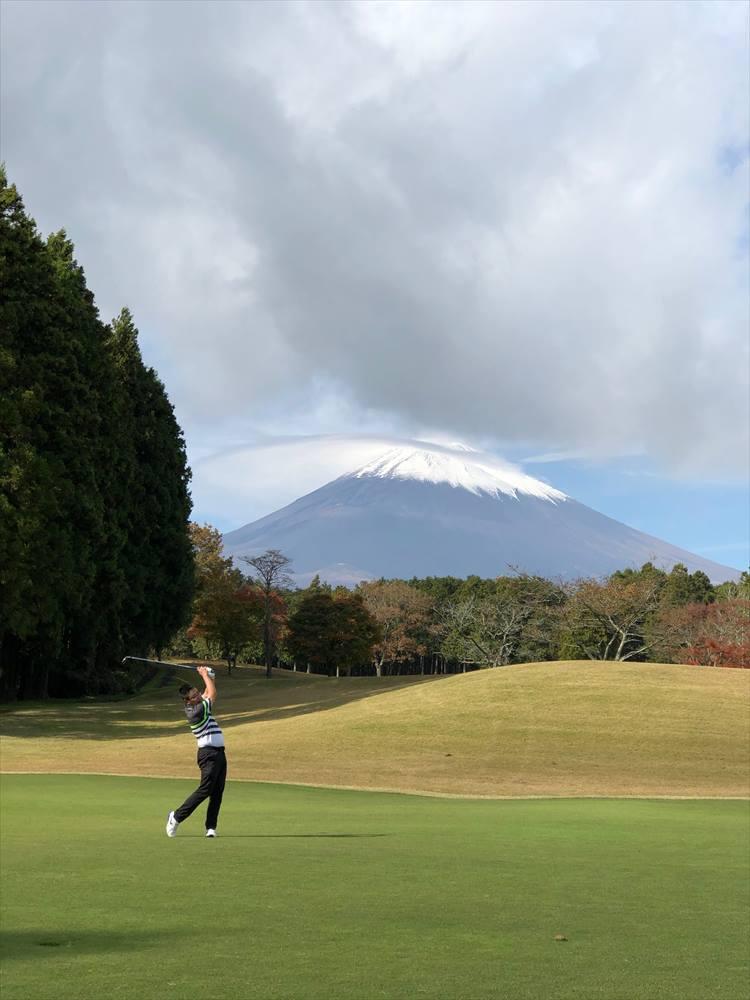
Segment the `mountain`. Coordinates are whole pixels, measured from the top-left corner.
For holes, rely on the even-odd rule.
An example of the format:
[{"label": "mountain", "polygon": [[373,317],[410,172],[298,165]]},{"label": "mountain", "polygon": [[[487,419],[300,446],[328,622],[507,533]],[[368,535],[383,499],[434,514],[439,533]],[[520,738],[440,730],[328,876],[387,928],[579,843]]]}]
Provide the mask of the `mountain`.
[{"label": "mountain", "polygon": [[397,448],[352,473],[340,477],[275,512],[224,535],[225,552],[235,558],[275,548],[292,558],[294,581],[303,586],[316,574],[333,584],[356,585],[360,580],[451,575],[493,577],[515,570],[557,579],[607,575],[618,569],[641,566],[646,560],[666,569],[683,562],[691,572],[702,569],[715,583],[738,577],[738,571],[710,561],[631,528],[579,503],[565,494],[489,456],[460,445]]}]

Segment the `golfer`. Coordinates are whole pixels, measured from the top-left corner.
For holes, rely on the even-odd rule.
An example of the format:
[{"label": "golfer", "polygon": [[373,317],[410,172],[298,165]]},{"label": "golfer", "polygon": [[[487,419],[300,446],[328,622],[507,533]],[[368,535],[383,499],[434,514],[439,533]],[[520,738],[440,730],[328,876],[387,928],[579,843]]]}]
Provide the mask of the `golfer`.
[{"label": "golfer", "polygon": [[185,683],[178,690],[184,702],[186,716],[198,743],[197,761],[201,776],[200,784],[179,808],[169,813],[166,829],[169,838],[176,835],[178,825],[190,816],[205,798],[209,799],[206,817],[206,837],[211,838],[216,836],[219,815],[225,784],[227,768],[223,733],[213,717],[212,710],[216,695],[216,686],[206,667],[196,668],[206,685],[203,693]]}]

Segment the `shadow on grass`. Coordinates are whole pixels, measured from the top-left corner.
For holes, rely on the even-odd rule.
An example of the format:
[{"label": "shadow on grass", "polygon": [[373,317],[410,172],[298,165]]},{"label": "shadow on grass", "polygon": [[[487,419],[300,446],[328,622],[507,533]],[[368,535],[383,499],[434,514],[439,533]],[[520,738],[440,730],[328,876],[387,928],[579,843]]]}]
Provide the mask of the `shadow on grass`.
[{"label": "shadow on grass", "polygon": [[77,932],[65,927],[43,928],[0,932],[0,954],[4,961],[23,960],[27,962],[31,956],[36,961],[52,961],[56,959],[68,959],[76,955],[91,955],[130,951],[142,948],[162,947],[168,938],[176,938],[181,935],[163,930],[84,930]]},{"label": "shadow on grass", "polygon": [[277,839],[300,838],[306,839],[313,838],[378,838],[393,836],[392,834],[382,833],[365,834],[347,833],[312,833],[309,834],[221,834],[219,839]]},{"label": "shadow on grass", "polygon": [[[15,738],[51,739],[70,738],[106,741],[184,735],[187,727],[175,679],[175,691],[151,690],[123,701],[60,701],[19,703],[0,709],[0,730],[2,735]],[[235,676],[221,679],[217,701],[216,718],[223,730],[229,731],[236,726],[278,720],[330,710],[354,702],[384,694],[403,687],[446,679],[444,675],[425,677],[416,676],[373,678],[316,678],[295,684],[296,675],[268,680]]]}]

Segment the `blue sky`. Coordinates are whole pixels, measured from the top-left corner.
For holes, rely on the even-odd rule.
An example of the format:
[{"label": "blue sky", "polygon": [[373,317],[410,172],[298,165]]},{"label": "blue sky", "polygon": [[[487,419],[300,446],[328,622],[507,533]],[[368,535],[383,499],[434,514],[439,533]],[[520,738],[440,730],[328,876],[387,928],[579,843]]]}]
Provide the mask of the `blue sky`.
[{"label": "blue sky", "polygon": [[659,474],[652,463],[644,460],[623,459],[603,464],[561,462],[543,467],[533,464],[524,466],[529,473],[552,483],[558,488],[591,507],[648,534],[658,537],[717,562],[745,570],[750,564],[750,504],[747,487],[744,483],[729,484],[709,481],[677,481]]},{"label": "blue sky", "polygon": [[[322,483],[358,457],[357,438],[460,440],[502,456],[596,509],[654,535],[738,568],[747,564],[750,397],[748,251],[748,4],[744,2],[442,2],[279,0],[273,3],[86,0],[6,0],[0,42],[0,142],[9,173],[44,233],[65,226],[106,320],[127,303],[140,329],[144,355],[165,381],[185,433],[194,469],[195,517],[233,528]],[[261,445],[299,435],[311,437],[302,450]],[[245,449],[233,464],[207,458],[239,444]],[[344,450],[333,455],[331,434]]]}]

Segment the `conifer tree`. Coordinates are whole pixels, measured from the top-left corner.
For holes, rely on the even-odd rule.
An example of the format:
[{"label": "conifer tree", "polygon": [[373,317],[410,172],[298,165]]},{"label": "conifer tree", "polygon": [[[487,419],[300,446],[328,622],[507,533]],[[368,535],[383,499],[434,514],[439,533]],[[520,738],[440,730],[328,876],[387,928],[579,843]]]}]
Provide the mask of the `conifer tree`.
[{"label": "conifer tree", "polygon": [[129,511],[126,561],[128,584],[128,623],[125,638],[129,648],[143,652],[152,648],[160,651],[189,617],[194,585],[193,551],[188,529],[191,504],[188,488],[190,476],[183,437],[164,387],[153,369],[144,366],[138,344],[138,332],[126,307],[111,324],[108,345],[118,371],[123,399],[124,421],[133,453],[128,472],[120,486],[120,499]]},{"label": "conifer tree", "polygon": [[188,532],[189,478],[183,438],[164,388],[153,369],[143,366],[132,318],[126,309],[109,329],[102,324],[71,243],[62,230],[43,242],[17,191],[0,168],[0,564],[0,698],[31,697],[116,689],[116,669],[126,645],[139,651],[163,646],[189,615],[193,581],[193,555]]},{"label": "conifer tree", "polygon": [[86,596],[90,574],[85,553],[77,543],[76,499],[70,468],[88,478],[77,457],[75,437],[79,394],[85,390],[81,373],[83,357],[67,327],[64,297],[53,262],[31,219],[26,215],[21,196],[0,170],[0,321],[2,332],[0,363],[0,543],[3,554],[0,572],[1,665],[0,693],[7,698],[46,694],[49,665],[62,651],[66,626],[72,608]]},{"label": "conifer tree", "polygon": [[75,356],[65,385],[53,390],[65,407],[64,437],[53,439],[52,447],[65,461],[64,480],[67,488],[68,512],[75,535],[75,568],[79,586],[68,595],[62,651],[58,656],[59,673],[53,693],[106,689],[102,675],[108,671],[100,651],[107,649],[118,629],[119,559],[123,539],[118,535],[114,504],[112,465],[116,462],[118,430],[111,418],[116,390],[111,363],[104,348],[104,330],[82,269],[75,259],[73,245],[63,230],[48,237],[47,251],[56,274],[58,291],[63,305],[60,326]]}]

